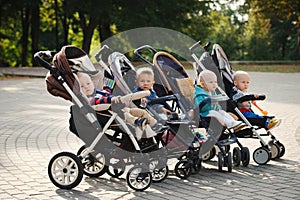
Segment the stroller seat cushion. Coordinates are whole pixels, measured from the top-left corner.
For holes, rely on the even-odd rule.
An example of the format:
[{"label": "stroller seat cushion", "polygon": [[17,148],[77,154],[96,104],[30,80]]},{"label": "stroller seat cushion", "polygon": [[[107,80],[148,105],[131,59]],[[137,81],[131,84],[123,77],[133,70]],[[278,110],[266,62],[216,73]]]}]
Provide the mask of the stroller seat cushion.
[{"label": "stroller seat cushion", "polygon": [[193,102],[194,89],[194,85],[192,79],[190,78],[183,78],[181,79],[176,79],[177,84],[182,94],[190,100],[190,102]]}]

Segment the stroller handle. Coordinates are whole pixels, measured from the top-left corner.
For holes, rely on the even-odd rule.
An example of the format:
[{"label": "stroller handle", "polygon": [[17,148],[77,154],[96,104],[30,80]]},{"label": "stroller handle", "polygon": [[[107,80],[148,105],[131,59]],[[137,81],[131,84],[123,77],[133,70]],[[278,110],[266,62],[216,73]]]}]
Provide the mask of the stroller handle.
[{"label": "stroller handle", "polygon": [[195,49],[200,46],[201,46],[201,43],[203,42],[199,41],[197,42],[189,48],[191,54],[193,54]]},{"label": "stroller handle", "polygon": [[[201,47],[201,43],[203,42],[199,41],[197,42],[192,46],[189,48],[190,52],[190,54],[194,54],[194,50],[199,47]],[[208,51],[208,49],[211,44],[211,42],[207,42],[203,47],[205,51]]]},{"label": "stroller handle", "polygon": [[266,96],[264,95],[259,95],[257,98],[253,95],[246,95],[242,97],[237,100],[237,102],[251,101],[254,100],[265,100],[266,98]]},{"label": "stroller handle", "polygon": [[56,67],[52,65],[44,59],[48,59],[53,58],[53,56],[58,52],[51,51],[47,50],[49,51],[40,51],[34,54],[34,59],[43,67],[47,69],[51,72],[54,72],[56,69]]},{"label": "stroller handle", "polygon": [[99,61],[100,63],[101,58],[100,60],[100,56],[104,55],[105,52],[106,54],[109,50],[111,53],[111,49],[106,45],[105,45],[96,53],[95,57],[98,63]]},{"label": "stroller handle", "polygon": [[147,96],[150,96],[150,91],[139,91],[139,92],[127,94],[127,95],[121,97],[120,100],[123,103],[128,103],[132,101],[140,99]]},{"label": "stroller handle", "polygon": [[179,99],[178,98],[176,95],[167,95],[169,96],[165,96],[153,99],[152,100],[148,100],[147,104],[148,103],[155,104],[162,104],[166,102],[166,101],[175,100],[175,101]]},{"label": "stroller handle", "polygon": [[141,51],[148,50],[152,51],[153,53],[157,53],[157,52],[154,48],[149,45],[144,45],[140,47],[139,47],[136,49],[135,49],[134,53],[138,58],[151,65],[151,66],[153,65],[152,62],[149,61],[140,54]]}]

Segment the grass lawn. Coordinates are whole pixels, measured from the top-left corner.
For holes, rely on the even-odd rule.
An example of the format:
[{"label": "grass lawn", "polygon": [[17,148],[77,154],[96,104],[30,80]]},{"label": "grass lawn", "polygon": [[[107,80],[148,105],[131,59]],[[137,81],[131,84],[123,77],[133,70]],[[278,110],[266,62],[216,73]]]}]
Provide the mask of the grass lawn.
[{"label": "grass lawn", "polygon": [[232,67],[234,71],[240,70],[247,71],[265,72],[278,72],[291,73],[300,72],[300,64],[296,65],[288,65],[284,64],[278,65],[266,65],[262,64],[258,65],[241,65],[233,64]]},{"label": "grass lawn", "polygon": [[[246,71],[265,72],[274,72],[289,73],[293,73],[300,72],[300,64],[231,64],[232,68],[234,71],[241,70]],[[186,69],[191,69],[193,68],[191,64],[192,63],[183,63]]]}]

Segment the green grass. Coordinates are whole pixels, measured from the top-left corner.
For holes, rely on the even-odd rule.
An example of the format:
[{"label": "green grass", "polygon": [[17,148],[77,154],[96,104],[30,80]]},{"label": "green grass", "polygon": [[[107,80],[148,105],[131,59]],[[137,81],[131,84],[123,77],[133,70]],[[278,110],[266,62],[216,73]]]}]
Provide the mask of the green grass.
[{"label": "green grass", "polygon": [[285,64],[279,65],[266,65],[263,64],[259,65],[232,65],[233,70],[235,71],[240,70],[247,71],[264,72],[274,72],[289,73],[293,73],[300,72],[300,65],[283,65]]},{"label": "green grass", "polygon": [[[245,71],[262,72],[271,72],[290,73],[295,73],[300,72],[300,64],[246,64],[240,65],[242,64],[231,64],[232,68],[234,71],[241,70]],[[183,63],[184,67],[187,69],[193,69],[192,65],[189,63]]]}]

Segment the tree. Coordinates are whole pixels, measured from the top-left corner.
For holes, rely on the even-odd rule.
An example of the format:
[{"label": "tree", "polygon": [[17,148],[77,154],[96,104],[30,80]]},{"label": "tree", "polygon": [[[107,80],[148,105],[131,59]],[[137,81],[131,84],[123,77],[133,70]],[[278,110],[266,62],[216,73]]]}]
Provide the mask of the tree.
[{"label": "tree", "polygon": [[[39,18],[40,12],[40,1],[38,0],[31,0],[30,2],[31,20],[31,39],[32,43],[31,44],[32,48],[31,50],[32,56],[33,59],[33,56],[38,50],[39,52],[39,39],[40,21],[40,16]],[[34,59],[33,60],[32,58],[32,63],[33,67],[37,65]]]},{"label": "tree", "polygon": [[[271,39],[270,40],[270,48],[278,51],[281,54],[276,58],[283,59],[293,59],[300,58],[299,46],[300,18],[300,2],[297,0],[270,0],[266,1],[254,0],[247,0],[246,3],[249,7],[249,8],[254,10],[264,18],[264,19],[269,20],[271,26],[269,34]],[[287,57],[289,50],[295,52],[293,56]],[[293,44],[289,41],[294,41],[294,44]],[[273,52],[271,53],[277,55],[277,53]]]}]

